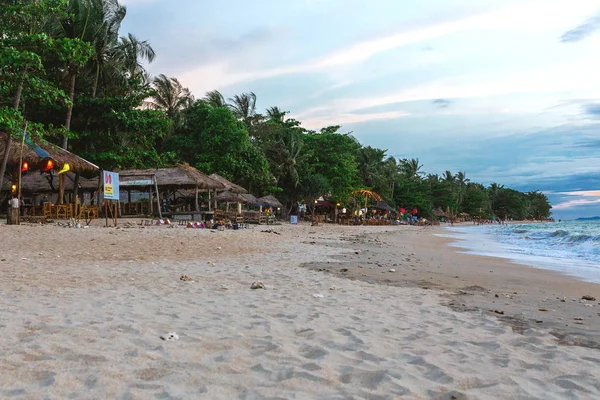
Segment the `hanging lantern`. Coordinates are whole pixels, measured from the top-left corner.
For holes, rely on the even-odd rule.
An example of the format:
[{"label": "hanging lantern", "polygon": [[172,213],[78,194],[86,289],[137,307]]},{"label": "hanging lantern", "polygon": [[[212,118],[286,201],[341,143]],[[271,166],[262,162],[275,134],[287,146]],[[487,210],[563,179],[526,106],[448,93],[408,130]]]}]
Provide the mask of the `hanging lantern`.
[{"label": "hanging lantern", "polygon": [[70,170],[70,165],[67,163],[66,162],[63,166],[63,168],[59,171],[59,175],[60,174],[64,173]]},{"label": "hanging lantern", "polygon": [[21,170],[23,172],[27,171],[29,168],[29,167],[27,162],[23,162]]},{"label": "hanging lantern", "polygon": [[49,171],[53,169],[54,165],[53,160],[49,159],[48,159],[44,168],[42,169],[45,171]]},{"label": "hanging lantern", "polygon": [[400,208],[399,211],[401,214],[404,214],[406,210],[404,208]]},{"label": "hanging lantern", "polygon": [[418,211],[417,209],[413,209],[412,212],[413,215],[415,215],[419,212]]},{"label": "hanging lantern", "polygon": [[16,184],[12,184],[11,188],[11,192],[14,193],[16,193],[17,189],[17,185]]}]

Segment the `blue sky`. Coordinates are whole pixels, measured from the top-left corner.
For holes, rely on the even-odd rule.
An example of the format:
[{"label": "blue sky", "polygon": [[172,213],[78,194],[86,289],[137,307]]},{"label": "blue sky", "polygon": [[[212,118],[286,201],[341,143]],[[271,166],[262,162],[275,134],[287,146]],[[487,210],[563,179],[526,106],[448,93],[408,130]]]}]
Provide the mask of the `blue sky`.
[{"label": "blue sky", "polygon": [[226,97],[251,90],[257,94],[260,110],[276,104],[311,129],[339,123],[365,144],[387,149],[391,156],[420,159],[426,172],[465,171],[470,179],[488,184],[494,182],[522,190],[544,190],[554,205],[557,218],[600,215],[600,3],[596,0],[419,0],[290,0],[285,2],[270,0],[217,2],[205,0],[124,0],[129,10],[123,29],[151,42],[159,57],[149,68],[151,73],[176,77],[199,98],[207,91],[218,88]]}]

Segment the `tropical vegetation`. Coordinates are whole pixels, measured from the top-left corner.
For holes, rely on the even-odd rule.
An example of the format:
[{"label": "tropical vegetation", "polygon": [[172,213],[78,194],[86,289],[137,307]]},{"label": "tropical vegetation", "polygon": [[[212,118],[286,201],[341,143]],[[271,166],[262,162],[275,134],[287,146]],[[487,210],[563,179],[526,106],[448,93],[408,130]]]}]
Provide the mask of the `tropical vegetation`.
[{"label": "tropical vegetation", "polygon": [[[0,129],[18,137],[27,119],[29,131],[72,151],[108,170],[159,167],[185,162],[207,173],[217,173],[244,186],[257,195],[273,193],[289,206],[298,201],[312,201],[322,196],[334,202],[349,203],[356,190],[366,189],[378,193],[391,208],[416,208],[425,217],[438,208],[451,215],[465,214],[519,219],[548,217],[551,208],[546,197],[539,191],[524,193],[495,184],[488,186],[469,181],[465,172],[446,172],[442,175],[426,174],[418,159],[397,159],[387,155],[387,150],[364,146],[338,126],[328,126],[316,131],[307,129],[277,106],[259,109],[257,95],[253,93],[234,94],[230,99],[214,89],[198,99],[176,78],[163,75],[151,77],[144,66],[153,62],[157,56],[150,43],[120,29],[128,9],[117,0],[0,0]],[[6,157],[0,168],[0,186],[6,171]]]}]

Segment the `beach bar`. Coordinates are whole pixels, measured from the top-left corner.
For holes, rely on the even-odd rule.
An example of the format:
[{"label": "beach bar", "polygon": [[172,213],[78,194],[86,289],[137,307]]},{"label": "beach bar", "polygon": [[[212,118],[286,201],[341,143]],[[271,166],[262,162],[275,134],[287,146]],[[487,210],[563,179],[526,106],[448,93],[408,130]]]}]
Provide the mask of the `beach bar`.
[{"label": "beach bar", "polygon": [[[120,185],[122,187],[120,211],[122,215],[129,216],[152,215],[161,217],[171,217],[175,219],[194,219],[210,217],[213,213],[211,198],[216,196],[216,191],[225,190],[225,186],[220,182],[210,177],[187,164],[179,164],[173,167],[153,169],[139,169],[119,171]],[[208,198],[207,207],[200,207],[200,192],[208,192]],[[193,194],[193,202],[185,201],[190,190]]]},{"label": "beach bar", "polygon": [[[37,216],[49,218],[97,218],[97,206],[81,204],[79,194],[82,189],[92,190],[90,181],[80,176],[84,174],[91,175],[96,174],[99,170],[98,166],[68,151],[50,143],[36,136],[26,135],[19,140],[12,140],[8,149],[7,144],[8,134],[0,131],[0,154],[7,158],[7,173],[11,177],[3,180],[2,188],[2,204],[6,204],[6,199],[13,195],[21,199],[21,207],[25,208],[29,216]],[[68,192],[69,196],[64,195]]]}]

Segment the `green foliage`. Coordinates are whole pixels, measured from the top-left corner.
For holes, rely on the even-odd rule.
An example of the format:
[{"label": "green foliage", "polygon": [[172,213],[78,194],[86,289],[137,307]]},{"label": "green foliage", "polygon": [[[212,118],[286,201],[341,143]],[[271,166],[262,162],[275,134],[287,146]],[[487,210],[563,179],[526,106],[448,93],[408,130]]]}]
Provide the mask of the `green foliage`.
[{"label": "green foliage", "polygon": [[244,124],[237,120],[230,110],[225,107],[213,107],[201,100],[196,102],[185,112],[186,125],[175,132],[172,143],[173,149],[182,161],[186,161],[206,173],[217,173],[229,179],[243,183],[249,187],[261,190],[269,185],[269,166],[263,152],[251,142]]},{"label": "green foliage", "polygon": [[206,173],[217,173],[245,187],[258,196],[272,192],[291,209],[294,202],[302,200],[314,205],[314,199],[323,196],[335,202],[352,204],[352,193],[358,189],[367,189],[379,193],[391,207],[417,208],[421,216],[430,216],[432,210],[439,208],[452,215],[464,213],[482,217],[520,218],[546,218],[551,208],[545,195],[539,192],[524,193],[495,184],[485,187],[469,180],[464,172],[425,175],[417,158],[399,160],[387,155],[387,150],[360,145],[350,134],[340,133],[340,126],[328,126],[315,133],[302,128],[300,121],[287,118],[289,112],[276,106],[268,107],[262,115],[257,107],[257,96],[251,92],[231,96],[228,103],[218,90],[206,93],[204,99],[194,102],[192,94],[176,78],[163,75],[153,78],[146,73],[142,63],[154,61],[156,55],[150,43],[120,29],[127,9],[116,0],[50,0],[38,1],[0,1],[0,130],[10,132],[16,138],[28,120],[28,131],[55,141],[69,137],[72,150],[105,169],[154,168],[187,162]]},{"label": "green foliage", "polygon": [[328,127],[323,129],[318,133],[309,133],[305,135],[304,140],[306,151],[310,156],[302,166],[313,173],[325,177],[331,186],[331,196],[334,201],[348,201],[353,191],[361,185],[360,177],[356,159],[360,148],[360,144],[348,134],[341,134],[337,132],[340,127]]}]

